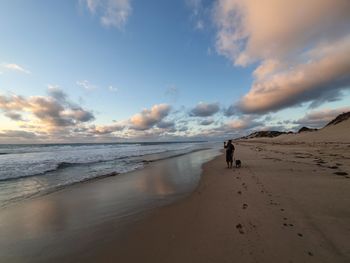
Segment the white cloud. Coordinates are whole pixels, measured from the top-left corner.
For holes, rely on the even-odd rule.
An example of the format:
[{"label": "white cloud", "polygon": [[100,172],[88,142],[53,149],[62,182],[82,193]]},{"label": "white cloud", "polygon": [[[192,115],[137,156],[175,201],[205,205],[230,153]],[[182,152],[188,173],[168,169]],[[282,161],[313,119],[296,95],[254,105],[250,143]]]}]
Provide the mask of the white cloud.
[{"label": "white cloud", "polygon": [[6,63],[2,64],[2,67],[8,70],[16,71],[19,72],[27,74],[30,74],[31,72],[23,67],[17,64],[11,63]]},{"label": "white cloud", "polygon": [[96,87],[98,86],[96,86],[92,84],[88,81],[87,80],[83,80],[81,81],[77,81],[76,84],[81,87],[85,89],[86,90],[90,91],[98,88]]},{"label": "white cloud", "polygon": [[114,87],[110,85],[108,88],[109,91],[113,92],[117,92],[118,90],[118,88],[116,87]]},{"label": "white cloud", "polygon": [[245,66],[254,63],[259,64],[253,74],[255,80],[249,92],[238,102],[237,108],[246,113],[264,113],[278,110],[305,102],[312,101],[315,105],[323,102],[338,99],[341,89],[350,88],[350,2],[346,0],[298,0],[292,1],[284,0],[266,0],[262,1],[248,0],[244,1],[236,0],[218,0],[214,11],[217,28],[216,49],[218,53],[227,57],[236,65]]},{"label": "white cloud", "polygon": [[194,15],[198,15],[200,11],[200,10],[202,7],[202,0],[186,0],[186,4],[192,9]]},{"label": "white cloud", "polygon": [[204,22],[201,20],[197,20],[195,27],[195,29],[200,30],[204,29]]},{"label": "white cloud", "polygon": [[115,27],[119,29],[123,28],[127,21],[132,11],[132,6],[131,8],[130,0],[81,0],[80,3],[85,3],[90,12],[95,15],[96,13],[100,18],[101,24],[108,27],[109,26]]},{"label": "white cloud", "polygon": [[190,19],[192,20],[194,27],[195,30],[204,30],[208,21],[207,22],[210,12],[211,12],[210,8],[205,6],[203,0],[186,0],[185,2],[187,6],[191,11],[191,14]]}]

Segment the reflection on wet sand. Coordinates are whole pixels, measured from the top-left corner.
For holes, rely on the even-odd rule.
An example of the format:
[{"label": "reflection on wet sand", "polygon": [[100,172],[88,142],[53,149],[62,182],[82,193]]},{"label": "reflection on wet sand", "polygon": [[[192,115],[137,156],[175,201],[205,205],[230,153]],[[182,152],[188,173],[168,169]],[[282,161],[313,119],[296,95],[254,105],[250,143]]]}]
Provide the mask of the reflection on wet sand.
[{"label": "reflection on wet sand", "polygon": [[158,198],[162,198],[174,195],[180,195],[191,191],[197,184],[200,177],[201,170],[199,169],[204,160],[202,159],[208,160],[212,157],[213,151],[202,151],[197,154],[193,153],[189,159],[187,155],[180,158],[175,158],[170,162],[161,162],[153,165],[157,172],[150,175],[151,174],[137,178],[136,182],[138,189],[144,193],[155,196]]},{"label": "reflection on wet sand", "polygon": [[90,249],[94,250],[96,246],[122,235],[126,225],[136,219],[136,215],[148,209],[169,203],[194,189],[200,177],[201,165],[218,154],[218,150],[205,150],[186,155],[149,164],[145,169],[105,179],[73,186],[55,193],[25,201],[6,208],[1,209],[0,218],[0,262],[50,262],[73,258],[78,259],[80,254],[89,255],[86,251]]}]

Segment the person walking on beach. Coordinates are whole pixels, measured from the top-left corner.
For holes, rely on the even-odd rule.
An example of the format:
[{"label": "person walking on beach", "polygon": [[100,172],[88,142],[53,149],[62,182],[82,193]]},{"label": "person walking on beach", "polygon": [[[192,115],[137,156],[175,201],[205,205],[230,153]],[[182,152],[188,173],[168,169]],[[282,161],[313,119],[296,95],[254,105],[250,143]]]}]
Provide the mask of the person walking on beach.
[{"label": "person walking on beach", "polygon": [[227,166],[228,168],[232,168],[233,160],[234,149],[235,150],[233,143],[232,145],[232,140],[228,140],[228,143],[224,142],[224,147],[226,150],[226,158]]}]

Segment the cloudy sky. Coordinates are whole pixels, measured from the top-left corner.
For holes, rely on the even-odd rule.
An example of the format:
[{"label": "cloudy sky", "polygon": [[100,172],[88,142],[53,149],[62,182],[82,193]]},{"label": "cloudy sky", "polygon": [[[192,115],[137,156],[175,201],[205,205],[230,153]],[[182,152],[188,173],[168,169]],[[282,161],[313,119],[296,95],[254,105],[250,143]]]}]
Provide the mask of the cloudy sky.
[{"label": "cloudy sky", "polygon": [[177,0],[67,0],[57,1],[35,0],[2,0],[0,6],[0,143],[91,142],[169,140],[225,139],[240,136],[260,129],[295,130],[303,126],[320,127],[340,113],[350,110],[350,0]]}]

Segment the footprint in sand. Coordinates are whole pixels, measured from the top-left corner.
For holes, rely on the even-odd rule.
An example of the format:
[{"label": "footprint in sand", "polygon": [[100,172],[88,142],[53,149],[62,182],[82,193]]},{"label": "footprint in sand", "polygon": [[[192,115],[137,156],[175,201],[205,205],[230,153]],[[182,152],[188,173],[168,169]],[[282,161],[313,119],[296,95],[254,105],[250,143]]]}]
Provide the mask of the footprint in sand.
[{"label": "footprint in sand", "polygon": [[345,177],[349,178],[347,175],[349,174],[345,172],[335,172],[334,174],[341,176],[345,176]]},{"label": "footprint in sand", "polygon": [[236,225],[236,227],[238,230],[240,234],[244,234],[243,227],[240,223]]},{"label": "footprint in sand", "polygon": [[338,169],[338,166],[328,166],[329,169]]},{"label": "footprint in sand", "polygon": [[248,205],[244,203],[242,207],[242,209],[247,209]]}]

